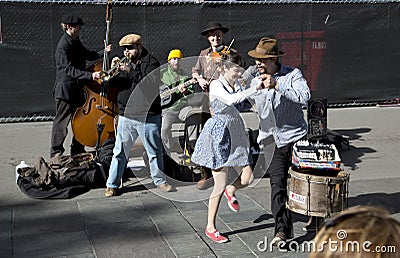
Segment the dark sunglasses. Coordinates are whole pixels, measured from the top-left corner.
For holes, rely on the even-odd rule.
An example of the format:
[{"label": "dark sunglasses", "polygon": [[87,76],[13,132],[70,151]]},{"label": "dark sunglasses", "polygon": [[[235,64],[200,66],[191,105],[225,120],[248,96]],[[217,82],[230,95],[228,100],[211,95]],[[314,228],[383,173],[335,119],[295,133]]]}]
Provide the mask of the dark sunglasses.
[{"label": "dark sunglasses", "polygon": [[137,48],[137,46],[131,45],[127,45],[123,46],[123,49],[126,50],[132,50]]}]

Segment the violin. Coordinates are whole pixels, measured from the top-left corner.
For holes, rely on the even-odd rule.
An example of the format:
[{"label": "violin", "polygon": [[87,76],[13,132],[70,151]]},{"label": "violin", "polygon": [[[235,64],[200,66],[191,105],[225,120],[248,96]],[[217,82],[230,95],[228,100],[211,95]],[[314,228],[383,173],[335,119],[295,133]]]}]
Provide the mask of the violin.
[{"label": "violin", "polygon": [[211,56],[212,60],[216,63],[219,63],[226,55],[230,54],[230,50],[232,45],[234,41],[234,39],[232,39],[232,40],[229,45],[230,46],[226,46],[222,45],[216,48],[214,52],[212,52]]},{"label": "violin", "polygon": [[213,79],[215,74],[220,67],[221,63],[221,60],[225,58],[230,52],[231,47],[234,41],[234,39],[232,39],[232,40],[229,45],[230,46],[226,46],[222,45],[216,48],[214,52],[212,52],[211,57],[212,61],[217,65],[212,74],[208,82],[209,85]]}]

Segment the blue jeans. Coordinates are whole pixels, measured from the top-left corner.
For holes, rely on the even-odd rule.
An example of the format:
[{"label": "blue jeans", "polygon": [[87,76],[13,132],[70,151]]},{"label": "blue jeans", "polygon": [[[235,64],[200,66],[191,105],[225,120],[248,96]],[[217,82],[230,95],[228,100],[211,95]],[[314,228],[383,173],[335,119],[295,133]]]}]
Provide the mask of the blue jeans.
[{"label": "blue jeans", "polygon": [[109,174],[106,185],[111,188],[118,188],[120,185],[122,176],[126,166],[130,151],[137,138],[140,137],[149,158],[150,171],[153,182],[157,186],[166,182],[166,178],[164,173],[163,154],[163,150],[161,136],[161,115],[155,115],[147,118],[146,122],[119,116],[115,146],[113,150],[113,155],[110,167]]}]

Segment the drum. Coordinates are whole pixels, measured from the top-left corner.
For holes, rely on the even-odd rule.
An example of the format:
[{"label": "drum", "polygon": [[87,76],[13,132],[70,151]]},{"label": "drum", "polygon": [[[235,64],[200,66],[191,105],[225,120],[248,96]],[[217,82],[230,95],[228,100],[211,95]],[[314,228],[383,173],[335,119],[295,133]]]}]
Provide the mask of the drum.
[{"label": "drum", "polygon": [[349,174],[345,172],[341,171],[335,176],[325,176],[302,173],[290,168],[289,170],[290,178],[288,186],[288,195],[287,208],[294,212],[309,216],[325,217],[330,217],[341,211],[347,207]]}]

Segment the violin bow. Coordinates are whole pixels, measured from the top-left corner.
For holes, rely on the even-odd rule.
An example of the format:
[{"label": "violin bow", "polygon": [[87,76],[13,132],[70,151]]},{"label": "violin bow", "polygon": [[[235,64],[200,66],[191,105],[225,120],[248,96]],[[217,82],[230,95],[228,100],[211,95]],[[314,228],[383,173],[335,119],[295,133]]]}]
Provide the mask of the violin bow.
[{"label": "violin bow", "polygon": [[232,39],[226,51],[227,52],[229,52],[234,41],[234,39]]}]

